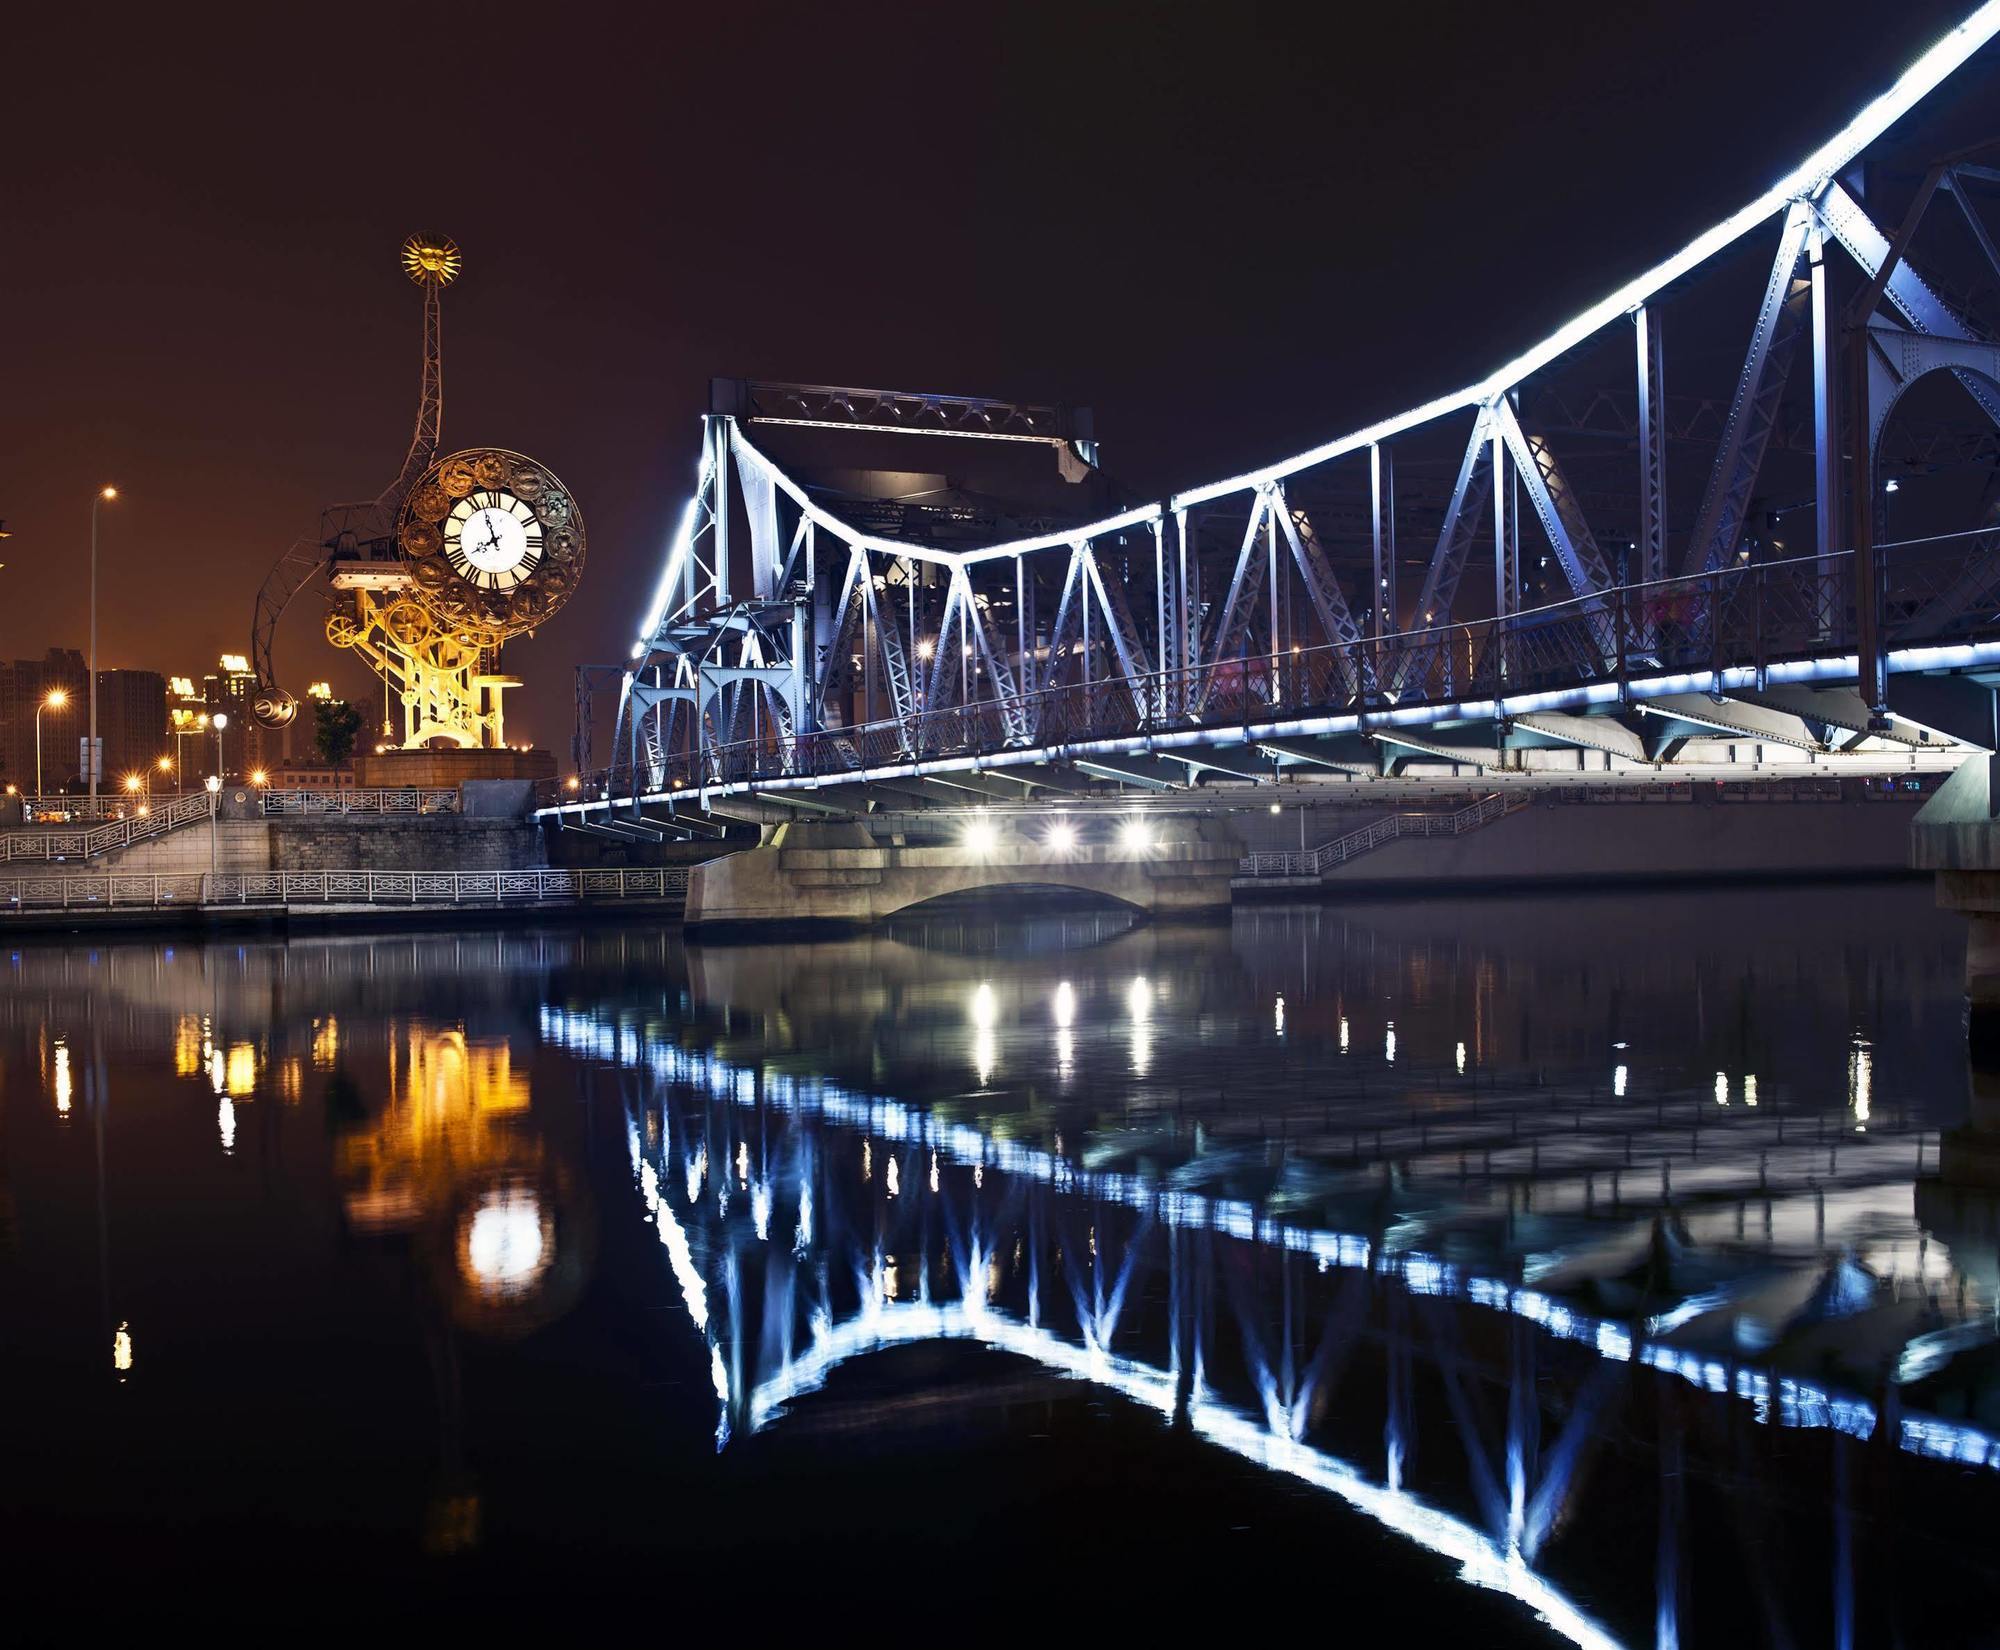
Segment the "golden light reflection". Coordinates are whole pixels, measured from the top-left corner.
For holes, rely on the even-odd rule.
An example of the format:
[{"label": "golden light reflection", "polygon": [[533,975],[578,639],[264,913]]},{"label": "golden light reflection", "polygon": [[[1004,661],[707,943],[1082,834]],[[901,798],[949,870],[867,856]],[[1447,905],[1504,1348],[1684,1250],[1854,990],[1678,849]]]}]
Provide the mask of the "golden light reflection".
[{"label": "golden light reflection", "polygon": [[314,1068],[320,1070],[331,1070],[339,1054],[339,1029],[337,1019],[330,1015],[321,1020],[315,1020],[311,1056]]},{"label": "golden light reflection", "polygon": [[224,1074],[224,1088],[232,1099],[251,1098],[255,1093],[257,1073],[257,1058],[255,1046],[247,1042],[239,1042],[231,1045],[228,1049]]},{"label": "golden light reflection", "polygon": [[[338,1157],[348,1221],[364,1233],[412,1235],[437,1276],[455,1317],[488,1332],[522,1333],[568,1308],[588,1266],[588,1230],[571,1213],[583,1200],[529,1125],[531,1094],[528,1074],[515,1067],[507,1039],[469,1039],[462,1030],[409,1023],[391,1029],[388,1053],[388,1100],[381,1112],[342,1134]],[[314,1063],[338,1049],[338,1031],[331,1018],[315,1028]]]},{"label": "golden light reflection", "polygon": [[201,1027],[198,1018],[191,1013],[178,1016],[175,1029],[174,1054],[174,1069],[176,1077],[187,1078],[198,1076],[202,1070]]},{"label": "golden light reflection", "polygon": [[71,1068],[70,1051],[64,1038],[58,1037],[55,1042],[53,1052],[54,1073],[53,1086],[53,1096],[58,1116],[67,1120],[72,1108],[73,1082]]},{"label": "golden light reflection", "polygon": [[114,1369],[122,1379],[132,1371],[134,1362],[133,1343],[128,1322],[121,1321],[114,1335],[112,1352]]}]

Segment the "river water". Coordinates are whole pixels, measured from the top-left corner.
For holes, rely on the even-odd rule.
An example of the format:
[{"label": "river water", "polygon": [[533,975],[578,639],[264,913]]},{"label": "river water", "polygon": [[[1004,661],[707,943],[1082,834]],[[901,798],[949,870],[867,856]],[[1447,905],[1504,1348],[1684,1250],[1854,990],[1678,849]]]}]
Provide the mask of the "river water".
[{"label": "river water", "polygon": [[1988,1644],[1999,1564],[1984,1533],[2000,1504],[1994,1204],[1937,1183],[1941,1136],[1966,1120],[1960,928],[1918,884],[1250,907],[1221,925],[1169,927],[1083,909],[956,910],[824,943],[698,945],[642,926],[239,940],[25,940],[0,953],[0,1384],[9,1418],[0,1474],[15,1623],[189,1619],[406,1625],[431,1607],[503,1627],[629,1609],[640,1619],[786,1635],[913,1622],[1175,1628],[1209,1615],[1276,1633],[1303,1608],[1412,1643]]}]

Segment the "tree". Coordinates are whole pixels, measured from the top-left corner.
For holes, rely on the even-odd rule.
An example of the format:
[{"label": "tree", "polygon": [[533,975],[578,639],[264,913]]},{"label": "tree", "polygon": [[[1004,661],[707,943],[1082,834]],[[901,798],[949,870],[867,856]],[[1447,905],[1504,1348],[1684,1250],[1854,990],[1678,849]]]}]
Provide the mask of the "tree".
[{"label": "tree", "polygon": [[363,720],[360,711],[345,700],[315,700],[314,746],[319,756],[335,770],[336,789],[339,785],[339,775],[354,753]]}]

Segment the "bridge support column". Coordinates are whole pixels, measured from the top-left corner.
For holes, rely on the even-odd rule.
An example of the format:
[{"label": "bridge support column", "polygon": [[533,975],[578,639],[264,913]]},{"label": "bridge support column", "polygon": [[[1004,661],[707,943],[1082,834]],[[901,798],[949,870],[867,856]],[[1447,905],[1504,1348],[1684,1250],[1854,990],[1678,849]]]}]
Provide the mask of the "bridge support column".
[{"label": "bridge support column", "polygon": [[1946,1183],[2000,1191],[2000,817],[1995,817],[1995,802],[2000,799],[2000,777],[1993,757],[1976,754],[1968,758],[1920,812],[1912,827],[1912,865],[1936,872],[1938,905],[1967,915],[1966,974],[1968,1056],[1974,1069],[1972,1111],[1968,1124],[1943,1135],[1939,1171]]}]

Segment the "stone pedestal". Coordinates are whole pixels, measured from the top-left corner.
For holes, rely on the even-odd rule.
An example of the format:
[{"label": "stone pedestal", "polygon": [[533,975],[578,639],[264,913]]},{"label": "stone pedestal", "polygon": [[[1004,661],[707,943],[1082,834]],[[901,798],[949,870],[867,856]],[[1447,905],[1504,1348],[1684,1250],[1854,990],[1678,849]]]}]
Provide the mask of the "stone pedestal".
[{"label": "stone pedestal", "polygon": [[468,781],[530,781],[554,778],[557,770],[553,751],[447,747],[431,749],[393,749],[382,753],[366,752],[356,755],[357,788],[442,790],[456,788]]}]

